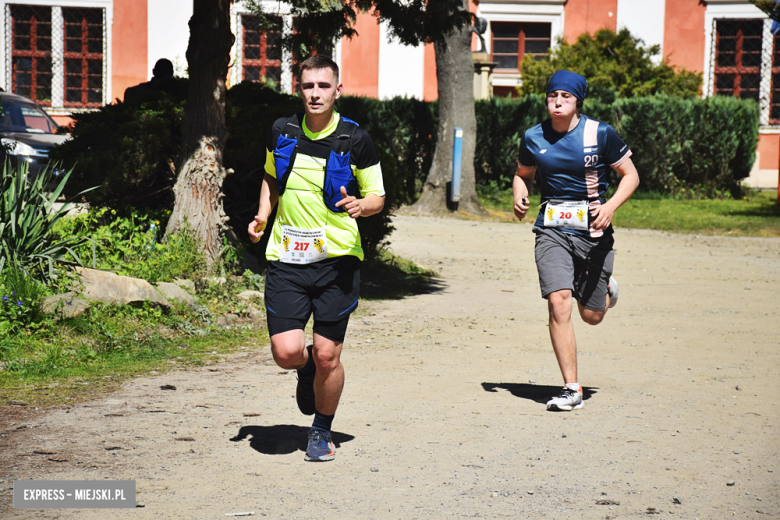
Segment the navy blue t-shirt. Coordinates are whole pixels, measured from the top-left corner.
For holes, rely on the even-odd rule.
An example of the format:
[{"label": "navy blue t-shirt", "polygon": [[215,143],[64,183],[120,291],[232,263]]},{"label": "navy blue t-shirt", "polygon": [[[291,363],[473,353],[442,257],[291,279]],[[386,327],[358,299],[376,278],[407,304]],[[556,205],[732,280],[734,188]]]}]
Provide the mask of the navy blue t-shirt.
[{"label": "navy blue t-shirt", "polygon": [[[521,141],[518,161],[523,166],[536,166],[536,176],[540,183],[542,204],[551,199],[588,201],[590,210],[606,202],[605,194],[609,185],[609,167],[615,168],[631,156],[631,151],[610,125],[582,115],[576,128],[563,134],[554,131],[550,119],[527,130]],[[589,232],[556,228],[560,231],[596,238],[612,232],[612,225],[604,230],[594,230],[589,226]],[[535,225],[542,227],[544,223],[544,212],[540,211]],[[589,214],[589,225],[594,219]]]}]

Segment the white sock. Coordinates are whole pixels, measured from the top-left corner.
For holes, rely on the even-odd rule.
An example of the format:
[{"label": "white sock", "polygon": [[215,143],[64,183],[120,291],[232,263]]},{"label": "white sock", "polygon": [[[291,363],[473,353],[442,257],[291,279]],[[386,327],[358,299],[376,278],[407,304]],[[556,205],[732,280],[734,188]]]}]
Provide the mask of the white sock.
[{"label": "white sock", "polygon": [[567,383],[566,382],[565,387],[569,389],[577,392],[582,393],[582,389],[579,383],[577,382],[575,383]]}]

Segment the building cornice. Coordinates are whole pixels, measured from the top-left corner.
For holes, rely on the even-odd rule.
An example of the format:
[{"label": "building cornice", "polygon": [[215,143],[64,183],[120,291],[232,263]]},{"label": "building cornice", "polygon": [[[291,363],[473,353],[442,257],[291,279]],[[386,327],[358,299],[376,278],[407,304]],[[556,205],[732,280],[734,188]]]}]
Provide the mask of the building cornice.
[{"label": "building cornice", "polygon": [[503,4],[532,5],[564,5],[568,0],[483,0],[477,4],[479,5],[480,3],[491,4]]}]

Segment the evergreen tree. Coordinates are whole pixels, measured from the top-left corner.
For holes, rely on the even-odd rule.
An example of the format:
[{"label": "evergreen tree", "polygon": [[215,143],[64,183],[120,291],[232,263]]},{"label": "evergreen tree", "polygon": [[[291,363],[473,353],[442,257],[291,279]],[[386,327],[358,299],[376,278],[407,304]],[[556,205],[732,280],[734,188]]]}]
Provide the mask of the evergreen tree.
[{"label": "evergreen tree", "polygon": [[[473,69],[470,46],[471,36],[468,0],[355,0],[343,2],[339,0],[287,0],[291,14],[299,18],[296,31],[283,37],[282,45],[291,52],[294,62],[298,62],[314,49],[325,47],[337,37],[355,37],[356,31],[352,28],[357,11],[372,12],[379,22],[387,23],[391,35],[405,45],[415,46],[425,43],[434,43],[437,68],[439,121],[435,154],[421,197],[415,207],[418,212],[438,212],[446,210],[446,184],[452,160],[453,128],[458,127],[464,128],[460,209],[470,212],[483,212],[477,196],[473,163],[476,138],[476,126],[473,91]],[[258,16],[261,29],[278,29],[279,19],[275,14],[265,11],[261,0],[245,0],[245,4]]]},{"label": "evergreen tree", "polygon": [[748,0],[766,14],[771,19],[776,22],[780,23],[780,1],[776,0]]},{"label": "evergreen tree", "polygon": [[588,34],[582,34],[572,46],[559,38],[557,46],[551,50],[549,59],[536,60],[530,56],[526,56],[521,63],[522,83],[518,94],[545,93],[547,80],[557,70],[564,69],[579,73],[588,79],[590,96],[612,102],[615,94],[622,97],[645,96],[660,93],[677,96],[699,96],[702,80],[701,75],[683,69],[678,72],[663,61],[656,64],[652,59],[660,53],[660,45],[645,46],[642,40],[631,35],[628,29],[623,28],[617,33],[604,29],[599,31],[592,37]]}]

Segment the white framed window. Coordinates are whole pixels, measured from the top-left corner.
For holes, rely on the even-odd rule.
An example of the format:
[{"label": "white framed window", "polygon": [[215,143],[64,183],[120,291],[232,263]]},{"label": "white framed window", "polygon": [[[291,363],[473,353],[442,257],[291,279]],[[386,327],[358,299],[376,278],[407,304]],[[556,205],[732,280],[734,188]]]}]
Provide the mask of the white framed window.
[{"label": "white framed window", "polygon": [[540,57],[547,55],[548,49],[556,47],[556,40],[563,35],[564,23],[564,0],[539,0],[532,2],[503,2],[499,0],[479,2],[478,16],[488,21],[488,28],[484,36],[488,53],[497,64],[491,78],[494,94],[500,96],[511,94],[522,83],[521,74],[518,68],[525,53]]},{"label": "white framed window", "polygon": [[755,99],[761,107],[760,120],[762,127],[780,127],[780,37],[771,33],[771,22],[765,14],[750,4],[710,1],[705,16],[706,40],[706,60],[704,72],[703,96],[728,95],[744,99]]},{"label": "white framed window", "polygon": [[[255,16],[241,4],[234,3],[232,7],[232,29],[237,39],[231,52],[232,65],[229,74],[230,84],[237,84],[244,80],[261,81],[283,93],[295,93],[298,86],[292,69],[290,53],[281,47],[281,38],[291,34],[298,29],[298,21],[290,12],[289,6],[273,1],[266,1],[264,7],[267,13],[272,13],[281,23],[281,31],[262,32],[258,29]],[[335,45],[319,52],[324,52],[340,66],[340,39]]]},{"label": "white framed window", "polygon": [[2,42],[5,89],[36,101],[54,115],[66,115],[73,112],[97,108],[110,101],[110,22],[112,14],[111,0],[82,0],[78,1],[60,0],[20,0],[16,2],[0,1],[4,18],[5,37]]}]

